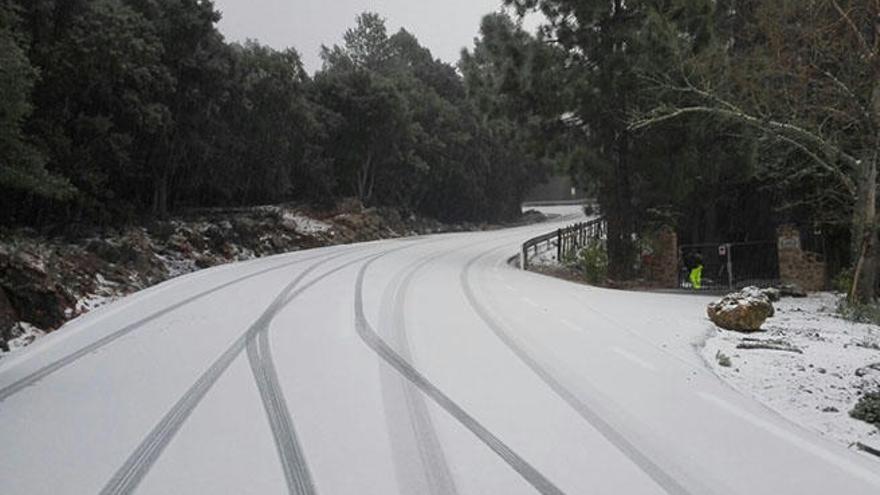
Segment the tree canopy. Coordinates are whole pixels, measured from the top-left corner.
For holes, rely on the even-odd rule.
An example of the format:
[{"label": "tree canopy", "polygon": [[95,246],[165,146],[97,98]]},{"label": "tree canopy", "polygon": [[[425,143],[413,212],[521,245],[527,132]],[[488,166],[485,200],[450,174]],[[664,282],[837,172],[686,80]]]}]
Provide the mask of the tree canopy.
[{"label": "tree canopy", "polygon": [[[182,208],[205,206],[239,206],[292,201],[324,207],[343,197],[357,197],[365,206],[380,205],[448,220],[500,220],[515,217],[530,180],[542,175],[546,162],[539,149],[521,145],[535,130],[513,112],[498,113],[499,106],[486,107],[477,100],[487,95],[475,81],[497,77],[505,54],[492,54],[498,66],[470,67],[466,78],[455,67],[438,60],[407,30],[389,34],[382,16],[364,12],[343,35],[343,44],[323,49],[324,66],[313,78],[306,73],[295,49],[279,51],[252,41],[241,44],[226,42],[215,26],[220,17],[210,0],[3,0],[0,16],[0,82],[4,96],[0,125],[0,204],[5,212],[2,223],[35,225],[65,222],[112,223],[161,216]],[[518,43],[527,44],[530,38],[520,32]]]}]

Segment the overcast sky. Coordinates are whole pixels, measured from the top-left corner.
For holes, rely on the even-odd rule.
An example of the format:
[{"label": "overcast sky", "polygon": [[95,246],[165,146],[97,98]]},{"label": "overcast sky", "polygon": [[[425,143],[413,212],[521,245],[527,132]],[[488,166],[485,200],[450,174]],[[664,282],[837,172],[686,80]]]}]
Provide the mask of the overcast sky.
[{"label": "overcast sky", "polygon": [[[471,47],[478,32],[481,18],[487,13],[498,10],[502,4],[502,0],[214,0],[216,7],[224,15],[218,27],[229,41],[242,41],[251,38],[278,49],[293,47],[300,53],[307,70],[311,73],[320,68],[319,46],[339,44],[344,31],[353,25],[355,16],[367,10],[378,13],[386,19],[390,35],[403,26],[418,38],[421,44],[431,50],[434,57],[455,64],[463,47]],[[526,26],[531,27],[537,24],[536,19],[530,19]]]}]

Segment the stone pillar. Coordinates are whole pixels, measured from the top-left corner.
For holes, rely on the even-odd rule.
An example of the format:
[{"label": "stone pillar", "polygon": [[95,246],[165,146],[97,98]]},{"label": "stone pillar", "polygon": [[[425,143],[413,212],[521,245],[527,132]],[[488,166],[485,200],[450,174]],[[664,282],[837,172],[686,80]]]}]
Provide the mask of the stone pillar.
[{"label": "stone pillar", "polygon": [[825,289],[826,281],[826,265],[819,254],[802,250],[799,231],[794,225],[782,225],[777,230],[779,271],[782,284],[795,284],[807,291],[819,291]]}]

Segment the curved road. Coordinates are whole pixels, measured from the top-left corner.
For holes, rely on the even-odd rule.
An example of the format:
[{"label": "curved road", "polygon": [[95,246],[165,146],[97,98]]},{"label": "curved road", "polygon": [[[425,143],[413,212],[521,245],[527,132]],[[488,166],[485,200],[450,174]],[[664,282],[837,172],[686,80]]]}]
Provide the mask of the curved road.
[{"label": "curved road", "polygon": [[491,232],[451,234],[319,249],[215,268],[170,281],[84,316],[21,353],[0,361],[0,492],[4,494],[221,494],[570,494],[880,494],[880,464],[793,425],[717,380],[694,350],[707,331],[704,297],[622,292],[587,287],[512,269],[504,262],[523,240],[574,220],[570,214],[553,223]]}]

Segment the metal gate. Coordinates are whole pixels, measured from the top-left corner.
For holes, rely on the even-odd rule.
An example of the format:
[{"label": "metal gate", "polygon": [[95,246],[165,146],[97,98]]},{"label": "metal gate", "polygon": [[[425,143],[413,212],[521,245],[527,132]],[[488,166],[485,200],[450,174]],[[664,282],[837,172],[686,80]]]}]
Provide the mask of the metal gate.
[{"label": "metal gate", "polygon": [[679,269],[679,287],[693,289],[689,276],[691,270],[699,261],[703,266],[701,290],[736,289],[751,286],[768,287],[779,283],[779,272],[777,246],[775,241],[749,242],[714,244],[700,244],[684,245],[680,246]]}]

